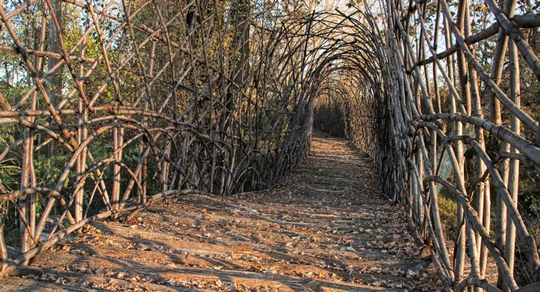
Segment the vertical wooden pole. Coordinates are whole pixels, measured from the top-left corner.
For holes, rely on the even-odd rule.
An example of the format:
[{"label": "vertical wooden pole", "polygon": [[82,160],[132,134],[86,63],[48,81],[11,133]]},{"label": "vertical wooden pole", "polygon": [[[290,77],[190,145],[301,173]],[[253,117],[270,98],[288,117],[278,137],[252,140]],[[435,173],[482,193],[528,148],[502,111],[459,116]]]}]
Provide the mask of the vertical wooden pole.
[{"label": "vertical wooden pole", "polygon": [[5,224],[4,220],[0,215],[0,274],[3,274],[5,269],[6,269],[7,265],[8,258],[7,249],[4,236],[4,230]]},{"label": "vertical wooden pole", "polygon": [[[512,101],[519,107],[521,103],[520,91],[520,80],[519,57],[516,46],[512,40],[510,40],[509,45],[510,64],[511,92]],[[515,225],[513,224],[512,220],[508,220],[507,223],[506,245],[504,254],[510,270],[513,276],[515,261],[515,253],[516,231]],[[517,159],[510,159],[509,179],[508,184],[508,190],[512,197],[513,204],[517,207],[518,201],[520,171],[519,173],[520,161]],[[515,115],[511,115],[510,119],[511,125],[511,130],[515,132],[517,135],[521,135],[521,124],[519,119]],[[514,146],[510,146],[510,153],[518,154],[519,152]]]}]

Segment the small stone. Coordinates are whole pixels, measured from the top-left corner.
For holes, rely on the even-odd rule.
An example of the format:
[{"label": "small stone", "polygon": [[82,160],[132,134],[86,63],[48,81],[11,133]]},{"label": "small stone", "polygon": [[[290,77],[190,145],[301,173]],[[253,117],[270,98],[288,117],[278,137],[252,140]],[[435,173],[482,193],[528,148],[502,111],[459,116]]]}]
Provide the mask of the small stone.
[{"label": "small stone", "polygon": [[419,264],[412,268],[413,271],[420,271],[424,270],[424,266],[421,264]]}]

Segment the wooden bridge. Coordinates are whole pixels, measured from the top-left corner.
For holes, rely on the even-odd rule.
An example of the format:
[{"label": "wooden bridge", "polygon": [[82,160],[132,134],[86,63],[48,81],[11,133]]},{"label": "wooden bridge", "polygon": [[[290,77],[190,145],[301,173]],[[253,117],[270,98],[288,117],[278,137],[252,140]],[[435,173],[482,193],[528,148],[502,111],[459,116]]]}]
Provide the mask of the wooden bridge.
[{"label": "wooden bridge", "polygon": [[[61,0],[0,1],[0,253],[2,290],[66,289],[139,290],[346,290],[465,290],[512,291],[540,281],[539,241],[540,237],[540,99],[540,16],[536,1],[496,0],[370,1],[275,1],[139,0],[95,1]],[[324,136],[313,129],[346,139],[350,144]]]}]

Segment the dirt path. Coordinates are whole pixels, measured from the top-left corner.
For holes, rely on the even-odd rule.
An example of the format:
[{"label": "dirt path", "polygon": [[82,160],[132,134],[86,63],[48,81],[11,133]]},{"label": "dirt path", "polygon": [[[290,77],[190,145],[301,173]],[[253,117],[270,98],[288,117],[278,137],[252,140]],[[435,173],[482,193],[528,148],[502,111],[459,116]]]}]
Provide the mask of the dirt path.
[{"label": "dirt path", "polygon": [[435,291],[440,289],[436,271],[414,245],[406,227],[404,217],[398,207],[379,197],[374,167],[366,157],[348,147],[344,140],[316,137],[313,142],[310,157],[274,189],[266,193],[237,196],[227,198],[193,195],[153,205],[139,214],[129,222],[100,222],[84,228],[84,232],[39,255],[28,268],[16,271],[15,276],[0,281],[0,291],[58,291],[69,290],[84,291],[93,289],[119,291],[184,291],[199,290],[246,291]]}]

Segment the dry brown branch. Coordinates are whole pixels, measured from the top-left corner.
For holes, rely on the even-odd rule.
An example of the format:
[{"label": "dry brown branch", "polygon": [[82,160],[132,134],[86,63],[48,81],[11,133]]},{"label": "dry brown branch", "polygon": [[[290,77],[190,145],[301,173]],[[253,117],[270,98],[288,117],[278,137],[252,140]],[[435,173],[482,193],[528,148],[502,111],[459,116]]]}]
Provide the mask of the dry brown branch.
[{"label": "dry brown branch", "polygon": [[4,110],[5,111],[11,111],[11,106],[2,93],[0,93],[0,109]]},{"label": "dry brown branch", "polygon": [[[525,14],[521,15],[516,15],[510,19],[520,28],[533,28],[540,27],[540,14]],[[473,35],[469,36],[465,39],[465,44],[472,45],[487,39],[492,36],[498,33],[500,26],[498,23],[494,23],[489,27]],[[459,50],[459,45],[455,44],[443,52],[439,53],[428,58],[420,61],[414,64],[413,67],[426,65],[431,63],[437,60],[444,59],[453,54]]]},{"label": "dry brown branch", "polygon": [[465,279],[458,285],[458,289],[456,291],[463,292],[467,287],[471,286],[475,287],[479,287],[483,289],[488,292],[500,292],[501,290],[491,285],[484,279],[479,279],[475,277],[470,277],[466,279]]}]

